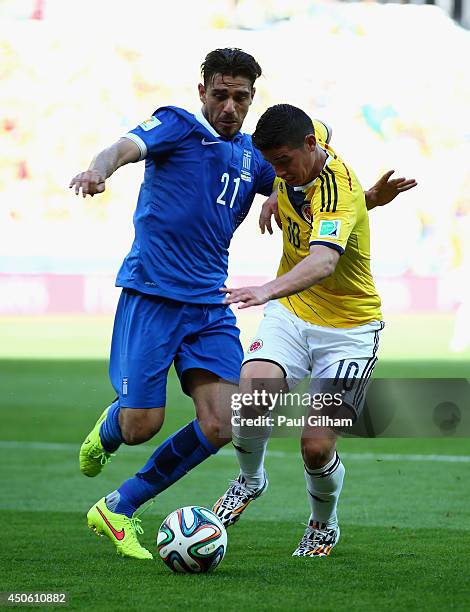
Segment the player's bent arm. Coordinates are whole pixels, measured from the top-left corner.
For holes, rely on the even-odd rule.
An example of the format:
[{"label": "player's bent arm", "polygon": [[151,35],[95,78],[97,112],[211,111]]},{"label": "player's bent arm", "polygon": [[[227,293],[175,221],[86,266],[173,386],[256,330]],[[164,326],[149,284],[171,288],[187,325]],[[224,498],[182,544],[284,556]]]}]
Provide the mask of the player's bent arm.
[{"label": "player's bent arm", "polygon": [[80,189],[82,189],[83,198],[87,195],[94,195],[105,191],[105,181],[120,167],[127,164],[136,162],[141,159],[141,152],[137,144],[131,140],[126,138],[122,138],[109,147],[100,152],[92,161],[87,171],[78,174],[72,180],[69,187],[75,187],[75,192],[78,196]]},{"label": "player's bent arm", "polygon": [[92,161],[88,170],[93,170],[99,173],[106,179],[110,177],[118,168],[129,163],[133,163],[139,161],[141,157],[141,152],[137,144],[128,138],[122,138],[115,143],[98,154]]},{"label": "player's bent arm", "polygon": [[339,252],[328,246],[318,245],[312,245],[310,249],[310,255],[305,258],[290,271],[274,280],[261,286],[234,288],[223,287],[219,290],[226,294],[223,304],[231,304],[243,302],[239,307],[240,309],[263,304],[272,299],[292,295],[316,284],[333,273],[335,269],[340,255]]},{"label": "player's bent arm", "polygon": [[263,204],[261,210],[259,218],[259,226],[262,234],[264,234],[267,228],[269,234],[273,234],[271,219],[273,216],[279,229],[282,229],[282,224],[278,209],[278,204],[277,185],[273,192]]},{"label": "player's bent arm", "polygon": [[287,273],[264,285],[267,291],[270,300],[295,294],[304,290],[318,283],[332,274],[335,270],[340,254],[337,250],[328,246],[320,245],[312,245],[310,248],[310,254],[295,266]]}]

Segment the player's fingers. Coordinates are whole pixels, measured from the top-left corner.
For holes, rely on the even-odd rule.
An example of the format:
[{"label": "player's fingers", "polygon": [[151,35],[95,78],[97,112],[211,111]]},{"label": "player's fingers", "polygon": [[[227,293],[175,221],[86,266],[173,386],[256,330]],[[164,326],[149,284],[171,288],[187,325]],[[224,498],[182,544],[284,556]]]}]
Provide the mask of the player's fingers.
[{"label": "player's fingers", "polygon": [[407,181],[403,183],[398,187],[398,191],[401,192],[403,192],[411,189],[417,186],[417,182],[414,180],[410,181]]},{"label": "player's fingers", "polygon": [[266,226],[265,228],[266,220],[265,216],[263,212],[263,210],[260,214],[259,219],[259,226],[262,234],[266,233],[265,232]]},{"label": "player's fingers", "polygon": [[240,301],[240,299],[239,298],[234,296],[235,295],[229,295],[224,299],[223,303],[228,305],[236,303]]},{"label": "player's fingers", "polygon": [[380,178],[378,182],[381,183],[387,183],[391,176],[394,174],[395,170],[389,170]]},{"label": "player's fingers", "polygon": [[86,196],[89,192],[89,184],[88,180],[84,179],[86,180],[82,180],[81,187],[82,185],[82,194],[85,199]]},{"label": "player's fingers", "polygon": [[[105,190],[105,183],[103,182],[101,182],[96,185],[96,193],[103,193]],[[91,195],[93,195],[92,193]]]},{"label": "player's fingers", "polygon": [[270,235],[274,234],[273,233],[271,222],[271,215],[269,215],[266,220],[266,227]]}]

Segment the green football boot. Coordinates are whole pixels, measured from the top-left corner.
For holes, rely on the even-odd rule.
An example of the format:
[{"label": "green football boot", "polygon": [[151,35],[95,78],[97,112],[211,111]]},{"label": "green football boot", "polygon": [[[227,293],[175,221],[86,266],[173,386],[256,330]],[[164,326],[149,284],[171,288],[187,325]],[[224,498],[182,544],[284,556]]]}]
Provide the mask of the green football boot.
[{"label": "green football boot", "polygon": [[103,448],[99,434],[101,424],[107,416],[109,408],[108,406],[101,415],[93,428],[81,446],[79,456],[79,462],[80,470],[85,476],[94,477],[100,473],[105,465],[110,461],[111,453],[109,453]]},{"label": "green football boot", "polygon": [[87,514],[87,522],[90,529],[94,530],[97,535],[108,537],[114,544],[118,555],[125,557],[140,559],[153,559],[152,554],[148,550],[141,546],[137,538],[137,534],[142,534],[143,530],[140,525],[141,519],[134,516],[130,518],[123,514],[114,513],[107,508],[104,497],[94,504]]}]

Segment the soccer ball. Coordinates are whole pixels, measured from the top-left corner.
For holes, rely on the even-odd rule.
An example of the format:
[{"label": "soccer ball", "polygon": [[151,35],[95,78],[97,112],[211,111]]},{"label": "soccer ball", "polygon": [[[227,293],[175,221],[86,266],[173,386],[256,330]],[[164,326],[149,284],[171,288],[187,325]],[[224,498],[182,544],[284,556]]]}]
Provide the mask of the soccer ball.
[{"label": "soccer ball", "polygon": [[188,506],[176,510],[167,516],[159,529],[156,542],[160,556],[166,565],[175,572],[188,573],[203,573],[215,569],[221,562],[225,554],[227,546],[227,536],[225,528],[219,519],[212,511],[200,506]]}]

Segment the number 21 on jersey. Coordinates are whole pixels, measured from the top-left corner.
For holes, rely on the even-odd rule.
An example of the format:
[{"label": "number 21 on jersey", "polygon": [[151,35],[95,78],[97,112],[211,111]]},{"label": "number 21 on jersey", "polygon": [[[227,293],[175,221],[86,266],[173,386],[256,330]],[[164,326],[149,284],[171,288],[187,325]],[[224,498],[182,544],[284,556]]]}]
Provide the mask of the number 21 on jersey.
[{"label": "number 21 on jersey", "polygon": [[[216,201],[219,205],[226,205],[226,197],[228,198],[227,190],[228,190],[230,182],[230,175],[226,172],[222,174],[220,181],[222,184],[222,189]],[[230,201],[229,207],[232,208],[236,199],[240,183],[240,177],[232,179],[234,184]]]}]

